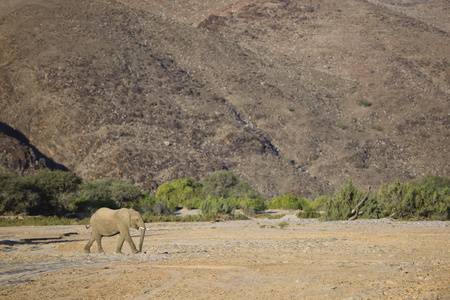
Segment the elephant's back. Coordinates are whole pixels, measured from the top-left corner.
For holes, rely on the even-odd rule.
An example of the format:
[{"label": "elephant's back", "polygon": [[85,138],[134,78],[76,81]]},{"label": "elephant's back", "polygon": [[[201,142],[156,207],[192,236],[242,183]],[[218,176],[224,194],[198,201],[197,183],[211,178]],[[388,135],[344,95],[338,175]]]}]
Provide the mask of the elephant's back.
[{"label": "elephant's back", "polygon": [[100,208],[93,214],[90,220],[90,224],[92,228],[93,232],[101,233],[101,235],[108,236],[114,235],[118,233],[118,223],[119,221],[116,214],[118,210],[114,210],[107,208]]},{"label": "elephant's back", "polygon": [[105,207],[101,207],[103,208],[100,208],[93,214],[91,218],[91,222],[94,220],[102,219],[106,218],[110,218],[111,216],[115,214],[116,210],[113,210]]}]

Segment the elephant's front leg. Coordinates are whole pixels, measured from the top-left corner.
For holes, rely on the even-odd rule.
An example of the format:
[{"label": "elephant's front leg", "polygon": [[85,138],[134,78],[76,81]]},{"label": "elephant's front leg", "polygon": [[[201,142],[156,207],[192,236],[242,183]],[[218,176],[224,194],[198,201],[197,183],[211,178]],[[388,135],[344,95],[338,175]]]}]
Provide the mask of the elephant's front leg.
[{"label": "elephant's front leg", "polygon": [[122,253],[121,250],[123,246],[123,244],[125,240],[122,234],[120,232],[119,236],[118,245],[117,243],[116,253],[120,254]]},{"label": "elephant's front leg", "polygon": [[129,233],[128,228],[125,232],[121,232],[120,236],[122,237],[122,245],[125,239],[129,245],[131,249],[133,254],[139,253],[139,252],[136,247]]}]

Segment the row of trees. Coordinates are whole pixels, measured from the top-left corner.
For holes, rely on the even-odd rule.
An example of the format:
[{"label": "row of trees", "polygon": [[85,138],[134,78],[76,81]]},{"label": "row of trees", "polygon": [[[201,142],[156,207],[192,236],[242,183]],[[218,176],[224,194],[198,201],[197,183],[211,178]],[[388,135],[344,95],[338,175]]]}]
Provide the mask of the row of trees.
[{"label": "row of trees", "polygon": [[450,178],[429,175],[420,180],[403,183],[383,184],[378,191],[368,193],[357,190],[352,181],[331,195],[322,195],[312,199],[307,199],[288,194],[281,195],[267,201],[249,183],[242,180],[232,172],[220,171],[206,175],[199,181],[189,178],[178,179],[161,185],[154,196],[141,190],[127,181],[115,179],[105,179],[83,182],[82,178],[71,172],[42,170],[24,177],[0,173],[0,214],[55,215],[62,216],[68,213],[92,213],[97,209],[104,206],[112,208],[131,207],[147,215],[167,215],[181,207],[201,209],[202,214],[218,214],[234,216],[237,209],[241,209],[245,214],[252,214],[269,209],[279,209],[300,210],[298,216],[304,218],[320,218],[326,220],[343,220],[351,217],[370,218],[395,217],[405,219],[425,219],[450,220]]},{"label": "row of trees", "polygon": [[354,219],[358,217],[368,219],[375,219],[389,217],[403,219],[426,220],[450,220],[450,178],[428,175],[419,180],[403,183],[396,181],[392,184],[383,183],[377,192],[363,192],[357,189],[351,179],[347,184],[332,195],[323,195],[306,204],[308,205],[297,216],[306,218],[319,217],[324,220],[346,220],[350,218]]}]

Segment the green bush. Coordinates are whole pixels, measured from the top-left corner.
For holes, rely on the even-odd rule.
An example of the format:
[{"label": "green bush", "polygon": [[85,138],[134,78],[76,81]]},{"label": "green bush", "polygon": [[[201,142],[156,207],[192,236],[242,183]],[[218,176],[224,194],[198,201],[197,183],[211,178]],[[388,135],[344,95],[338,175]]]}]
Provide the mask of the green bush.
[{"label": "green bush", "polygon": [[370,127],[373,129],[377,131],[382,131],[382,127],[379,125],[374,124]]},{"label": "green bush", "polygon": [[245,181],[243,182],[239,182],[231,191],[232,196],[242,198],[240,197],[247,198],[260,198],[262,197],[260,193],[247,182]]},{"label": "green bush", "polygon": [[377,194],[374,192],[370,192],[372,193],[369,193],[368,197],[364,202],[360,209],[360,213],[359,217],[363,219],[378,219],[382,217],[382,210],[377,199]]},{"label": "green bush", "polygon": [[240,198],[239,199],[239,206],[243,211],[245,214],[249,215],[254,214],[257,212],[264,211],[266,208],[266,202],[263,197],[255,198],[242,197]]},{"label": "green bush", "polygon": [[185,201],[184,202],[184,207],[186,207],[188,209],[199,209],[201,208],[202,200],[198,198],[191,198],[193,199],[188,199]]},{"label": "green bush", "polygon": [[297,217],[302,218],[320,218],[322,213],[324,210],[327,202],[331,201],[331,196],[326,195],[322,195],[315,198],[314,201],[307,201],[302,210],[297,215]]},{"label": "green bush", "polygon": [[113,209],[117,209],[119,208],[117,204],[114,200],[110,199],[98,199],[92,200],[85,197],[83,197],[74,201],[72,205],[72,209],[71,210],[75,213],[83,213],[83,212],[92,214],[93,213],[97,210],[102,207],[107,207]]},{"label": "green bush", "polygon": [[157,201],[154,205],[152,209],[153,216],[154,215],[162,215],[167,216],[171,214],[171,212],[166,202],[162,201]]},{"label": "green bush", "polygon": [[380,187],[377,198],[383,216],[390,216],[402,219],[421,219],[446,220],[450,220],[450,179],[438,176],[426,176],[420,180],[407,183],[401,183],[397,181],[392,185],[384,184]]},{"label": "green bush", "polygon": [[201,205],[201,211],[202,215],[210,214],[210,213],[234,215],[236,207],[233,200],[231,199],[217,199],[215,198],[210,196],[207,200],[203,201]]},{"label": "green bush", "polygon": [[68,203],[65,201],[64,194],[74,192],[82,181],[82,179],[71,172],[54,171],[43,169],[24,177],[2,174],[0,177],[0,213],[25,213],[31,215],[63,215],[68,209]]},{"label": "green bush", "polygon": [[189,178],[184,178],[182,179],[174,180],[170,182],[167,182],[159,186],[155,197],[165,200],[168,204],[170,210],[173,211],[178,207],[183,207],[187,205],[193,205],[198,207],[199,203],[198,199],[202,198],[202,185],[198,182],[193,179]]},{"label": "green bush", "polygon": [[282,229],[286,228],[289,224],[288,222],[284,221],[280,223],[277,225],[281,228],[279,229]]},{"label": "green bush", "polygon": [[420,179],[420,180],[415,181],[411,181],[411,184],[415,186],[423,186],[427,188],[427,189],[446,192],[450,189],[450,178],[446,177],[440,177],[442,176],[428,174]]},{"label": "green bush", "polygon": [[[406,183],[401,183],[397,181],[390,185],[383,183],[378,192],[379,193],[369,193],[363,204],[359,209],[361,218],[372,218],[391,217],[410,220],[450,220],[450,179],[445,177],[435,176],[428,175],[419,180]],[[352,211],[365,195],[356,189],[351,180],[347,185],[339,190],[334,196],[326,201],[323,207],[324,214],[321,216],[325,220],[344,220],[350,217]],[[301,217],[312,216],[316,216],[316,210],[311,207],[301,214]]]},{"label": "green bush", "polygon": [[364,107],[368,107],[372,105],[372,103],[365,99],[359,99],[357,102],[357,104]]},{"label": "green bush", "polygon": [[167,216],[171,214],[171,211],[168,206],[167,201],[162,199],[151,196],[148,192],[144,192],[143,197],[136,200],[132,203],[131,207],[142,214],[147,212],[156,216]]},{"label": "green bush", "polygon": [[239,178],[235,174],[231,172],[222,170],[217,172],[205,175],[201,180],[203,186],[203,190],[206,195],[210,195],[218,199],[221,198],[228,198],[232,196],[232,191],[236,186],[239,182]]},{"label": "green bush", "polygon": [[248,216],[247,216],[243,214],[235,214],[234,216],[234,220],[247,220],[249,219]]},{"label": "green bush", "polygon": [[37,202],[39,197],[37,193],[33,192],[31,187],[24,182],[21,177],[13,175],[5,174],[0,174],[0,214],[16,214],[27,213],[30,203]]},{"label": "green bush", "polygon": [[307,207],[307,200],[303,199],[304,198],[294,196],[291,194],[285,194],[276,197],[267,203],[268,208],[271,209],[279,209],[296,210],[303,209],[306,205]]},{"label": "green bush", "polygon": [[[101,207],[117,208],[122,207],[132,207],[144,214],[152,221],[189,221],[242,219],[249,218],[244,215],[234,215],[236,208],[241,208],[245,214],[261,217],[265,214],[255,214],[268,208],[275,209],[299,209],[303,210],[296,216],[303,218],[321,218],[325,220],[345,220],[352,214],[351,212],[366,194],[359,191],[353,184],[351,180],[332,196],[320,196],[311,201],[288,194],[281,195],[268,202],[247,182],[242,182],[233,172],[221,171],[205,176],[202,180],[203,184],[189,178],[180,179],[161,185],[155,198],[126,181],[114,179],[105,179],[87,182],[83,184],[81,178],[70,172],[42,170],[24,177],[4,174],[0,174],[0,214],[61,215],[68,211],[77,213],[92,212]],[[390,185],[383,183],[377,193],[370,193],[359,210],[361,218],[369,218],[394,217],[404,219],[450,220],[450,178],[428,175],[419,180],[403,183],[397,181]],[[180,206],[191,208],[199,208],[203,211],[200,216],[179,217],[171,215],[171,211]]]},{"label": "green bush", "polygon": [[157,200],[156,198],[151,196],[148,192],[144,192],[141,194],[144,196],[133,201],[131,205],[131,208],[141,213],[144,213],[149,211],[151,212]]},{"label": "green bush", "polygon": [[111,185],[110,185],[112,201],[113,199],[119,206],[124,207],[128,205],[135,200],[143,197],[142,191],[136,186],[135,186],[128,181],[123,180],[115,180],[111,180]]},{"label": "green bush", "polygon": [[210,195],[218,199],[222,198],[239,197],[256,198],[261,197],[260,193],[255,189],[247,182],[241,182],[237,175],[231,172],[222,170],[214,173],[208,174],[203,177],[201,181],[203,185],[203,191],[204,195]]},{"label": "green bush", "polygon": [[39,197],[29,203],[27,210],[27,214],[32,215],[62,215],[67,212],[69,203],[65,203],[62,196],[66,193],[74,192],[82,182],[81,178],[71,172],[66,172],[58,170],[54,171],[47,169],[42,169],[23,178],[23,179],[27,186],[31,188],[33,192],[39,195]]},{"label": "green bush", "polygon": [[352,180],[349,180],[348,184],[340,189],[336,194],[325,203],[324,208],[324,212],[322,218],[327,221],[334,220],[344,220],[348,219],[352,211],[360,200],[364,197],[364,193],[360,192],[353,184]]},{"label": "green bush", "polygon": [[[96,180],[87,182],[79,186],[78,190],[69,197],[74,199],[72,207],[76,211],[75,202],[79,199],[83,199],[80,201],[87,203],[86,208],[89,209],[94,208],[103,203],[108,205],[111,209],[115,201],[115,207],[130,207],[139,199],[145,197],[145,194],[137,187],[127,181],[119,179],[106,178],[104,179]],[[84,206],[82,205],[77,207],[80,209]]]}]

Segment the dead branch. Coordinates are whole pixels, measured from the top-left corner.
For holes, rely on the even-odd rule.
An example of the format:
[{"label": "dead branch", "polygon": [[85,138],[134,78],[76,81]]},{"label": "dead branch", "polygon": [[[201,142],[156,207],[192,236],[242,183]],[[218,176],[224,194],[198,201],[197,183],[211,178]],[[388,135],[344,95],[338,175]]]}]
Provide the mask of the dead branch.
[{"label": "dead branch", "polygon": [[371,186],[369,186],[369,189],[366,195],[365,196],[356,206],[351,212],[349,216],[348,220],[353,220],[357,219],[360,213],[359,212],[360,207],[362,206],[364,202],[368,199],[371,188]]}]

